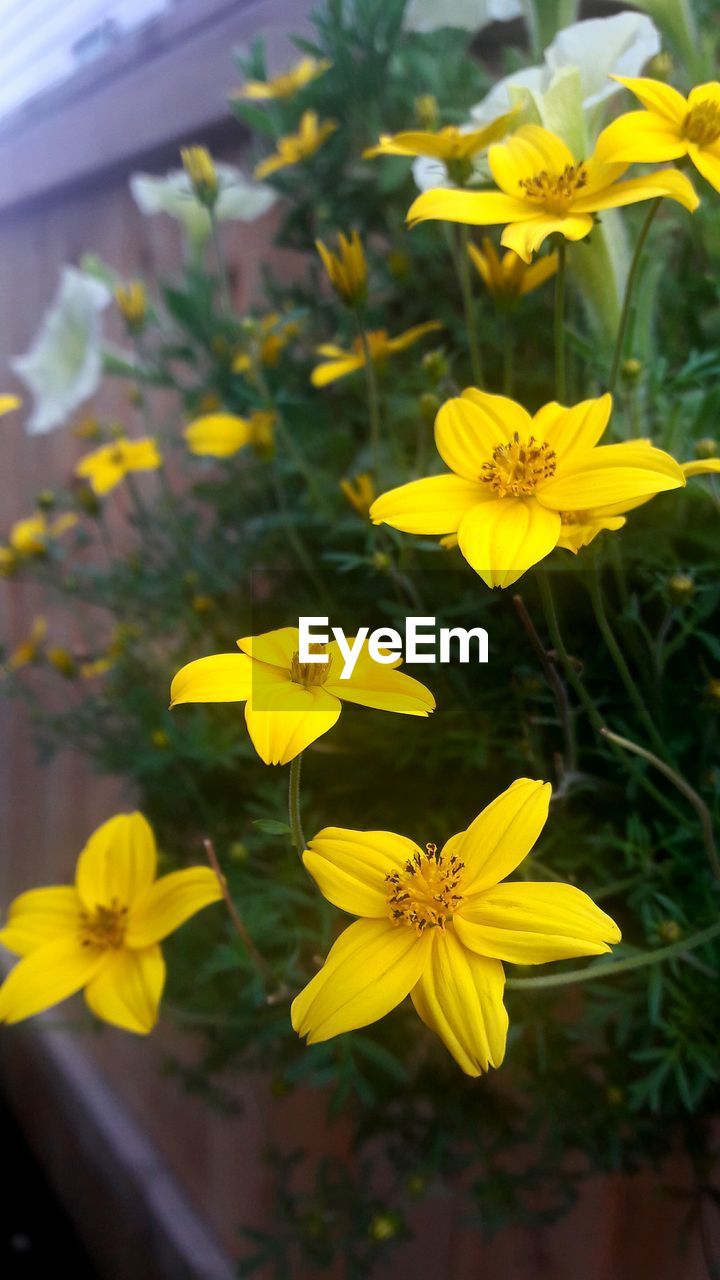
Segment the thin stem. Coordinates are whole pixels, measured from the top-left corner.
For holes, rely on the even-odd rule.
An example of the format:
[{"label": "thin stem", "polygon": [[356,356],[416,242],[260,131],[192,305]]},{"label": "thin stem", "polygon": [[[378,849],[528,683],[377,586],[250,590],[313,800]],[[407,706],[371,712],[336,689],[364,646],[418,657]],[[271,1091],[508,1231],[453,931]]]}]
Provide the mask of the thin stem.
[{"label": "thin stem", "polygon": [[381,488],[380,473],[381,469],[380,458],[381,428],[380,408],[376,372],[366,330],[361,323],[359,330],[359,335],[364,357],[364,373],[367,393],[370,435],[370,449],[373,469],[378,487]]},{"label": "thin stem", "polygon": [[720,858],[715,841],[711,813],[701,797],[687,781],[669,765],[650,752],[629,740],[614,733],[604,727],[600,731],[602,736],[622,749],[632,752],[644,759],[665,776],[688,801],[696,812],[700,822],[705,848],[710,866],[716,879],[720,882]]},{"label": "thin stem", "polygon": [[471,263],[468,250],[470,242],[470,232],[469,227],[462,225],[459,232],[460,248],[456,260],[458,277],[462,298],[466,326],[473,383],[479,387],[483,385],[483,375],[475,303],[472,286]]},{"label": "thin stem", "polygon": [[503,364],[502,381],[503,395],[512,396],[514,380],[514,333],[510,315],[506,312],[503,318]]},{"label": "thin stem", "polygon": [[288,802],[289,822],[293,844],[300,856],[306,848],[306,844],[302,826],[300,802],[300,783],[302,760],[302,751],[291,761],[289,777]]},{"label": "thin stem", "polygon": [[227,882],[222,872],[213,843],[210,838],[204,838],[203,843],[208,861],[218,880],[223,899],[233,926],[256,967],[265,980],[270,976],[269,967],[253,941],[241,916],[230,894]]},{"label": "thin stem", "polygon": [[661,202],[662,197],[657,197],[651,203],[636,244],[627,279],[608,386],[609,393],[614,394],[619,374],[630,315],[632,298],[638,273],[642,252],[651,226]]},{"label": "thin stem", "polygon": [[211,225],[213,245],[217,264],[223,308],[227,315],[232,315],[232,302],[229,282],[217,218],[214,210],[210,209],[209,213]]},{"label": "thin stem", "polygon": [[640,720],[657,750],[663,755],[667,755],[667,749],[627,665],[608,618],[602,595],[599,566],[596,561],[589,578],[589,590],[594,613],[605,644]]},{"label": "thin stem", "polygon": [[507,988],[519,990],[536,990],[607,978],[660,963],[675,956],[681,956],[720,936],[720,922],[709,927],[673,944],[624,959],[555,974],[540,976],[536,978],[510,979],[506,984]]},{"label": "thin stem", "polygon": [[573,713],[570,704],[565,686],[560,678],[556,667],[542,643],[521,596],[516,594],[513,598],[513,603],[521,623],[535,651],[555,700],[559,720],[562,726],[565,744],[564,775],[577,773],[577,746]]},{"label": "thin stem", "polygon": [[566,253],[567,249],[565,238],[561,236],[558,242],[558,265],[555,284],[554,330],[556,398],[561,403],[565,402],[566,390],[565,332]]}]

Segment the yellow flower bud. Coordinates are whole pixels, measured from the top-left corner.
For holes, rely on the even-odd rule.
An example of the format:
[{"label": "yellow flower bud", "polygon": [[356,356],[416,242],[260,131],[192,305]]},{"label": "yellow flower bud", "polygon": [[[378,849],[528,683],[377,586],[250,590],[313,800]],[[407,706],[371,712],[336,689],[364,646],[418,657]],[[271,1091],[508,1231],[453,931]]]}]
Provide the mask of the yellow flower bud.
[{"label": "yellow flower bud", "polygon": [[47,650],[46,655],[48,661],[60,674],[66,678],[73,678],[77,673],[77,665],[73,657],[68,650],[61,647],[52,647]]},{"label": "yellow flower bud", "polygon": [[181,157],[184,169],[192,184],[197,199],[210,210],[216,202],[218,193],[218,182],[217,175],[213,161],[207,148],[195,145],[181,149]]},{"label": "yellow flower bud", "polygon": [[392,562],[390,557],[386,552],[377,551],[373,554],[371,563],[374,569],[383,572],[388,570],[391,566]]},{"label": "yellow flower bud", "polygon": [[627,358],[622,365],[622,376],[629,382],[634,382],[639,378],[642,372],[642,362],[636,358]]},{"label": "yellow flower bud", "polygon": [[687,574],[677,573],[672,576],[668,581],[667,586],[668,593],[674,604],[684,604],[691,598],[695,590],[695,585],[691,576]]},{"label": "yellow flower bud", "polygon": [[329,251],[322,241],[316,240],[316,247],[331,283],[337,294],[348,306],[355,307],[364,301],[367,291],[367,265],[361,240],[356,230],[348,237],[341,232],[337,238],[337,252]]},{"label": "yellow flower bud", "polygon": [[662,51],[654,55],[648,63],[644,74],[652,78],[664,81],[669,81],[674,69],[673,60],[669,53]]},{"label": "yellow flower bud", "polygon": [[246,845],[241,841],[233,841],[229,847],[228,852],[228,856],[231,861],[240,864],[248,861],[249,853]]},{"label": "yellow flower bud", "polygon": [[695,444],[695,456],[699,459],[708,459],[716,456],[718,449],[718,445],[716,440],[710,437],[704,437]]},{"label": "yellow flower bud", "polygon": [[396,1215],[389,1213],[379,1213],[374,1216],[370,1223],[369,1232],[371,1238],[377,1241],[383,1241],[391,1239],[397,1235],[400,1225],[399,1221]]},{"label": "yellow flower bud", "polygon": [[657,929],[658,935],[663,942],[670,944],[680,940],[684,931],[678,922],[673,919],[669,919],[660,922]]},{"label": "yellow flower bud", "polygon": [[169,736],[165,730],[161,729],[157,729],[152,732],[151,739],[152,743],[157,749],[162,750],[166,749],[169,746],[170,740]]},{"label": "yellow flower bud", "polygon": [[115,301],[130,333],[139,333],[144,326],[147,315],[147,296],[143,283],[138,280],[131,280],[125,285],[118,285],[115,290]]}]

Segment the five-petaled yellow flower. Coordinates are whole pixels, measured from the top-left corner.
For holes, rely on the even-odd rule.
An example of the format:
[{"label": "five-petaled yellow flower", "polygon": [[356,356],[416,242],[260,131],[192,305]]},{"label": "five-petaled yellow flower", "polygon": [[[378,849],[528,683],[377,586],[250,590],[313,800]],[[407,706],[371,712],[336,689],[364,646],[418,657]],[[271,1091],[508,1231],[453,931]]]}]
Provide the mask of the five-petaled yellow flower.
[{"label": "five-petaled yellow flower", "polygon": [[272,411],[258,410],[246,418],[226,413],[209,414],[196,419],[185,429],[184,434],[190,452],[198,456],[221,458],[231,457],[247,445],[251,445],[258,453],[266,454],[272,451],[276,416]]},{"label": "five-petaled yellow flower", "polygon": [[434,709],[435,701],[427,687],[399,670],[400,658],[385,666],[375,662],[364,645],[350,678],[340,678],[345,664],[337,642],[310,646],[317,660],[305,663],[299,661],[299,628],[286,627],[257,636],[236,641],[242,652],[210,656],[190,662],[175,675],[171,688],[171,707],[182,703],[245,702],[245,722],[255,749],[266,764],[286,764],[336,724],[344,701],[379,710],[424,717]]},{"label": "five-petaled yellow flower", "polygon": [[81,458],[75,469],[76,476],[87,480],[96,495],[101,496],[111,491],[130,473],[155,470],[162,466],[162,457],[153,438],[144,438],[137,440],[130,440],[124,437],[119,438],[104,445]]},{"label": "five-petaled yellow flower", "polygon": [[532,264],[528,264],[512,250],[507,250],[501,258],[491,239],[484,236],[481,248],[473,244],[468,245],[469,256],[488,291],[500,306],[508,306],[535,289],[556,273],[558,265],[558,253],[554,252],[540,257]]},{"label": "five-petaled yellow flower", "polygon": [[685,485],[685,476],[673,457],[643,441],[597,446],[611,414],[612,400],[608,394],[567,408],[551,401],[532,416],[515,401],[471,388],[442,406],[435,423],[435,446],[452,472],[414,481],[382,494],[371,507],[370,519],[413,534],[456,535],[463,556],[489,587],[507,587],[557,546],[561,538],[563,513],[578,513],[644,498]]},{"label": "five-petaled yellow flower", "polygon": [[673,199],[692,212],[697,208],[699,200],[688,178],[673,168],[619,181],[628,167],[628,162],[609,163],[602,159],[603,134],[592,157],[578,162],[564,141],[541,126],[524,125],[505,143],[491,147],[488,154],[489,168],[500,191],[429,190],[418,197],[408,212],[409,224],[434,219],[476,225],[504,224],[501,243],[528,262],[550,234],[557,233],[572,241],[584,239],[592,230],[597,212],[663,196]]},{"label": "five-petaled yellow flower", "polygon": [[367,290],[367,265],[362,243],[356,230],[348,237],[341,232],[337,238],[337,252],[330,251],[320,239],[316,240],[316,248],[320,256],[329,279],[338,296],[350,306],[356,306],[364,301]]},{"label": "five-petaled yellow flower", "polygon": [[285,72],[265,81],[248,80],[243,87],[233,92],[231,97],[237,99],[265,100],[289,98],[301,89],[328,70],[332,64],[328,59],[318,59],[309,56],[303,58]]},{"label": "five-petaled yellow flower", "polygon": [[329,137],[338,127],[337,122],[330,120],[320,122],[317,113],[313,110],[308,110],[303,113],[296,134],[287,135],[278,139],[275,153],[271,155],[257,165],[253,175],[258,179],[263,179],[268,175],[283,168],[298,164],[312,157]]},{"label": "five-petaled yellow flower", "polygon": [[605,129],[598,141],[597,155],[607,162],[643,163],[673,160],[688,156],[699,172],[716,190],[720,192],[720,83],[713,82],[693,87],[687,99],[669,85],[649,78],[633,78],[613,76],[636,96],[647,110],[624,114]]},{"label": "five-petaled yellow flower", "polygon": [[146,819],[137,813],[115,815],[93,833],[78,859],[74,885],[42,888],[23,893],[12,902],[5,927],[0,932],[0,943],[21,958],[0,988],[0,1021],[12,1024],[45,1010],[83,989],[88,1007],[102,1020],[139,1034],[148,1034],[155,1026],[165,978],[165,967],[159,943],[198,911],[221,898],[220,883],[209,867],[195,867],[174,872],[156,879],[156,847],[153,832]]},{"label": "five-petaled yellow flower", "polygon": [[[364,347],[360,338],[355,338],[351,350],[346,350],[333,343],[320,345],[315,351],[324,358],[326,363],[316,366],[310,378],[314,386],[322,387],[364,367],[366,362]],[[439,330],[442,326],[440,322],[432,321],[414,327],[395,337],[390,337],[385,330],[368,331],[366,335],[371,361],[375,364],[382,364],[391,356],[410,347],[428,333]]]},{"label": "five-petaled yellow flower", "polygon": [[472,175],[474,158],[506,134],[514,121],[517,111],[513,110],[498,117],[485,127],[478,129],[465,129],[452,125],[434,131],[412,130],[392,135],[382,135],[378,144],[364,151],[364,159],[383,155],[407,157],[426,157],[443,161],[451,179],[459,185],[465,184]]},{"label": "five-petaled yellow flower", "polygon": [[503,1061],[508,1021],[503,1001],[504,981],[503,961],[525,965],[607,952],[622,936],[614,922],[580,889],[563,883],[501,882],[528,856],[546,821],[551,791],[548,783],[522,778],[487,806],[466,830],[451,837],[440,850],[434,842],[421,847],[408,838],[387,831],[321,830],[302,857],[327,900],[359,918],[338,937],[322,968],[292,1004],[293,1028],[313,1044],[377,1021],[410,995],[419,1017],[438,1035],[464,1072],[474,1077]]}]

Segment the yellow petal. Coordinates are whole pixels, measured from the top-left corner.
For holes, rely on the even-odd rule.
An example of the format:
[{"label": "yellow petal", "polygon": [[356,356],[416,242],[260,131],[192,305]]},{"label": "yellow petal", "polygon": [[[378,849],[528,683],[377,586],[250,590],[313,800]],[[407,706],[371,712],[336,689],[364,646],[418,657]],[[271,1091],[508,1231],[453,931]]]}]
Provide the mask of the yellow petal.
[{"label": "yellow petal", "polygon": [[246,654],[226,653],[197,659],[184,666],[174,677],[170,689],[171,707],[185,703],[237,702],[246,700],[252,692],[254,674],[252,661]]},{"label": "yellow petal", "polygon": [[533,419],[533,433],[535,437],[548,443],[555,451],[558,461],[564,463],[573,455],[591,450],[602,436],[609,420],[612,408],[612,398],[608,393],[599,398],[586,400],[570,408],[551,402],[542,407]]},{"label": "yellow petal", "polygon": [[549,554],[557,544],[561,527],[560,512],[549,511],[533,497],[523,498],[500,498],[487,501],[475,507],[463,518],[458,530],[458,541],[461,554],[489,587],[507,587],[516,581],[526,570]]},{"label": "yellow petal", "polygon": [[107,906],[114,904],[129,907],[147,891],[154,880],[156,871],[156,845],[152,828],[140,812],[114,816],[99,827],[90,838],[79,856],[76,871],[76,887],[85,907],[92,912],[98,905]]},{"label": "yellow petal", "polygon": [[407,222],[411,226],[426,220],[439,220],[474,225],[490,225],[507,223],[527,216],[527,204],[523,201],[500,192],[473,192],[450,189],[433,189],[418,196],[407,213]]},{"label": "yellow petal", "polygon": [[509,882],[490,888],[478,895],[453,918],[458,936],[465,945],[477,954],[516,964],[536,964],[580,956],[601,954],[610,951],[609,944],[620,942],[620,930],[612,919],[597,907],[589,896],[574,886],[560,883]]},{"label": "yellow petal", "polygon": [[473,1077],[500,1065],[504,1057],[508,1023],[508,1017],[503,1003],[504,977],[502,965],[496,960],[482,958],[466,950],[450,928],[445,933],[435,928],[431,957],[410,996],[421,1019],[442,1041],[465,1073]]},{"label": "yellow petal", "polygon": [[634,94],[647,109],[678,125],[682,125],[688,110],[688,104],[679,92],[666,83],[645,77],[625,77],[617,75],[609,76],[623,85]]},{"label": "yellow petal", "polygon": [[222,898],[221,888],[216,875],[209,867],[197,866],[172,872],[159,878],[130,911],[128,918],[125,945],[130,948],[144,948],[162,940],[200,910]]},{"label": "yellow petal", "polygon": [[541,257],[523,271],[520,282],[520,295],[523,296],[538,287],[557,272],[559,260],[558,252],[552,252]]},{"label": "yellow petal", "polygon": [[607,127],[599,136],[594,155],[597,159],[605,163],[618,161],[647,163],[673,160],[686,154],[687,144],[681,134],[680,128],[663,117],[647,111],[635,111],[622,116]]},{"label": "yellow petal", "polygon": [[298,652],[299,640],[299,627],[284,627],[256,636],[243,637],[237,641],[238,647],[246,654],[256,660],[289,672],[291,668],[294,655]]},{"label": "yellow petal", "polygon": [[185,429],[184,434],[189,450],[197,456],[210,456],[220,458],[226,458],[231,456],[248,443],[251,437],[251,429],[247,420],[236,415],[219,413],[206,415],[195,420]]},{"label": "yellow petal", "polygon": [[[588,213],[624,206],[644,200],[665,197],[672,199],[693,213],[699,205],[699,199],[690,181],[686,175],[675,169],[664,169],[638,177],[612,183],[607,188],[584,196],[580,194],[573,202],[574,213],[581,214],[584,210]],[[563,229],[563,234],[569,234]]]},{"label": "yellow petal", "polygon": [[92,1012],[103,1021],[137,1034],[148,1034],[156,1026],[165,979],[165,963],[159,946],[150,946],[143,950],[133,951],[120,950],[109,954],[99,972],[88,984],[85,991],[85,999]]},{"label": "yellow petal", "polygon": [[695,86],[689,92],[687,105],[691,110],[700,105],[713,105],[720,108],[720,82],[716,81],[712,81]]},{"label": "yellow petal", "polygon": [[463,517],[476,505],[486,499],[486,489],[477,481],[467,481],[455,475],[438,475],[411,482],[391,490],[377,498],[370,508],[370,517],[374,524],[386,523],[403,532],[418,534],[442,534],[456,532]]},{"label": "yellow petal", "polygon": [[431,943],[430,931],[423,935],[406,926],[394,927],[388,919],[361,919],[349,926],[333,945],[323,967],[294,1001],[291,1008],[292,1025],[299,1035],[307,1037],[308,1043],[317,1043],[342,1033],[373,1023],[396,1007],[409,993],[418,980],[428,957]]},{"label": "yellow petal", "polygon": [[586,454],[571,458],[566,468],[560,468],[557,474],[538,486],[539,498],[543,505],[557,511],[589,510],[681,487],[686,483],[681,468],[671,456],[663,451],[631,442],[617,445],[600,446]]},{"label": "yellow petal", "polygon": [[359,831],[337,828],[324,828],[310,843],[303,856],[304,865],[315,880],[324,896],[334,905],[357,916],[389,919],[387,877],[390,873],[402,870],[408,861],[421,852],[412,840],[388,831]]},{"label": "yellow petal", "polygon": [[342,359],[329,360],[324,364],[319,365],[314,368],[311,375],[311,383],[316,387],[321,388],[341,378],[362,368],[364,364],[364,357],[348,355]]},{"label": "yellow petal", "polygon": [[486,393],[470,387],[461,396],[450,399],[439,410],[435,424],[435,440],[438,451],[449,468],[459,476],[479,483],[485,463],[491,460],[495,447],[511,440],[516,432],[525,438],[530,432],[532,419],[523,407],[507,397]]},{"label": "yellow petal", "polygon": [[588,545],[603,531],[619,531],[626,523],[625,517],[595,512],[575,513],[575,518],[563,521],[558,547],[569,550],[575,554]]},{"label": "yellow petal", "polygon": [[51,1007],[79,991],[102,967],[106,953],[82,946],[76,933],[46,943],[30,952],[13,968],[0,989],[0,1022],[15,1023]]},{"label": "yellow petal", "polygon": [[525,219],[505,227],[501,237],[501,244],[515,252],[527,263],[531,262],[532,255],[539,250],[547,237],[555,233],[560,233],[567,239],[573,241],[581,240],[591,232],[594,224],[591,214],[577,211],[571,214],[557,215],[541,213],[528,218],[526,209]]},{"label": "yellow petal", "polygon": [[526,125],[517,130],[507,142],[491,147],[488,156],[489,167],[496,183],[507,195],[515,197],[521,181],[533,177],[539,173],[562,174],[567,167],[574,168],[575,160],[571,151],[558,136],[537,125]]},{"label": "yellow petal", "polygon": [[687,463],[681,464],[681,469],[686,478],[701,475],[711,474],[720,472],[720,458],[712,458],[708,459],[692,461]]},{"label": "yellow petal", "polygon": [[412,327],[408,330],[401,334],[389,339],[388,344],[388,351],[392,353],[404,350],[413,345],[428,333],[439,330],[443,327],[441,323],[436,321],[430,321]]},{"label": "yellow petal", "polygon": [[[419,681],[402,672],[376,662],[371,658],[365,645],[348,680],[341,679],[343,660],[340,654],[334,655],[331,672],[324,686],[327,692],[345,701],[380,710],[425,717],[435,709],[435,700],[431,692]],[[336,647],[331,644],[330,651]]]},{"label": "yellow petal", "polygon": [[66,935],[74,935],[77,931],[82,905],[76,889],[70,885],[30,890],[16,897],[10,905],[7,924],[0,932],[0,943],[8,950],[18,955],[24,955],[50,941]]},{"label": "yellow petal", "polygon": [[334,726],[341,712],[341,703],[338,698],[328,693],[320,686],[306,687],[286,681],[257,691],[246,704],[245,717],[247,728],[256,751],[266,764],[287,764],[308,746]]},{"label": "yellow petal", "polygon": [[552,789],[550,783],[524,778],[516,781],[481,812],[468,829],[457,851],[465,865],[465,875],[462,888],[464,898],[483,891],[501,881],[521,863],[533,847],[546,822]]},{"label": "yellow petal", "polygon": [[720,156],[716,150],[703,149],[691,144],[688,148],[688,154],[700,173],[715,190],[720,192]]}]

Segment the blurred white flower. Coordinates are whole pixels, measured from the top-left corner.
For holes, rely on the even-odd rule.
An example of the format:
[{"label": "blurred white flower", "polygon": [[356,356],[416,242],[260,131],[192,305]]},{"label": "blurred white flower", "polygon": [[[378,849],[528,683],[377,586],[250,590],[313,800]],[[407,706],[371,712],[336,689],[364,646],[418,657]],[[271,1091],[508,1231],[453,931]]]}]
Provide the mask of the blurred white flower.
[{"label": "blurred white flower", "polygon": [[[131,192],[140,210],[147,215],[165,213],[179,221],[182,225],[187,239],[196,251],[202,247],[212,231],[208,209],[198,201],[189,178],[184,170],[175,170],[162,177],[138,173],[130,178]],[[218,196],[214,209],[215,216],[220,221],[231,220],[252,221],[264,214],[277,199],[277,193],[267,186],[248,179],[235,167],[219,163],[215,165],[219,185]]]},{"label": "blurred white flower", "polygon": [[100,313],[111,300],[111,291],[99,280],[92,278],[75,267],[63,267],[60,284],[29,351],[11,360],[11,366],[33,393],[34,407],[26,426],[28,434],[44,434],[63,424],[76,409],[97,390],[102,372],[101,329]]},{"label": "blurred white flower", "polygon": [[443,27],[455,28],[475,32],[494,21],[507,21],[524,15],[522,0],[447,0],[443,3],[438,0],[409,0],[405,13],[404,25],[406,29],[421,32],[430,32]]},{"label": "blurred white flower", "polygon": [[[582,21],[560,31],[545,51],[542,65],[519,70],[499,81],[482,101],[472,108],[470,114],[474,122],[483,124],[525,99],[527,113],[520,122],[540,123],[563,136],[572,149],[588,150],[601,125],[606,102],[623,88],[609,79],[609,75],[639,76],[648,61],[660,51],[660,34],[650,17],[627,11],[611,17]],[[584,130],[580,137],[577,103],[582,107]]]}]

